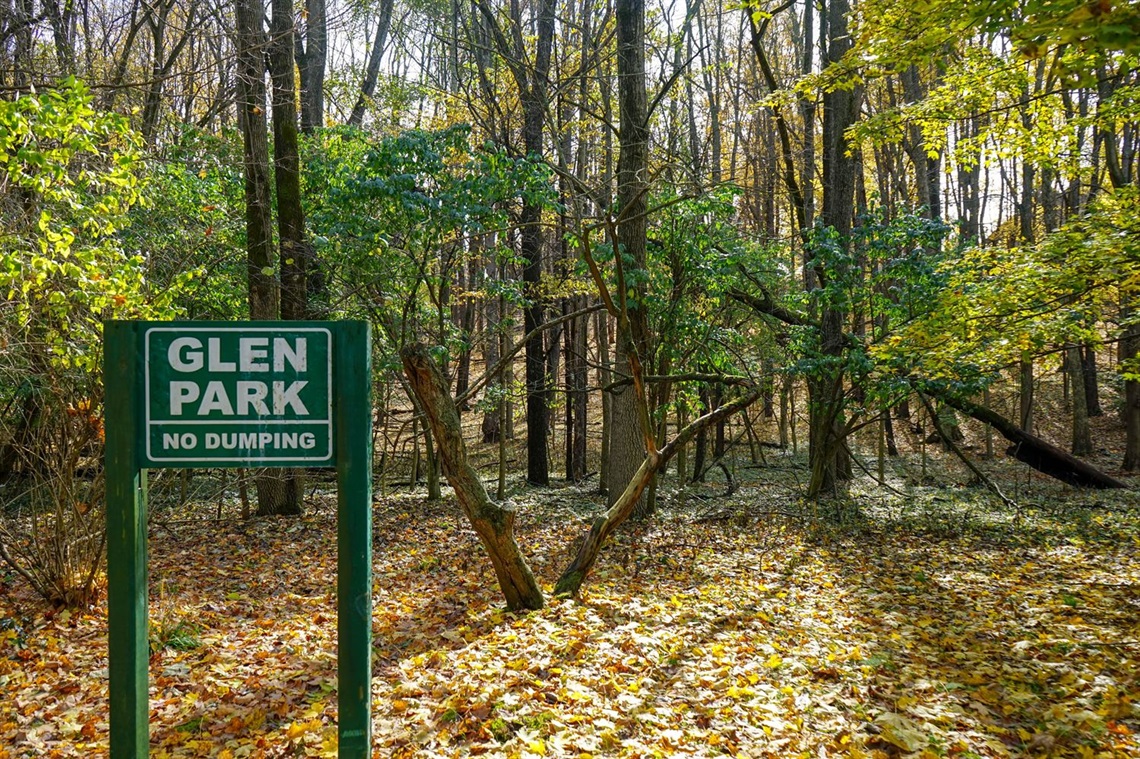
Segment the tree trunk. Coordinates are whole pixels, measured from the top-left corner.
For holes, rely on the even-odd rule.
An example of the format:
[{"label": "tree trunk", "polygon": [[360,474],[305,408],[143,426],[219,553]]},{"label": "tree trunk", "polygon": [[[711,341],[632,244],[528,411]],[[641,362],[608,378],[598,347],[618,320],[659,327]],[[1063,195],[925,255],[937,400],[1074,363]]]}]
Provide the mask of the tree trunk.
[{"label": "tree trunk", "polygon": [[[610,475],[610,462],[609,449],[613,423],[613,411],[612,394],[608,392],[601,392],[602,422],[600,448],[599,479],[598,494],[605,494],[609,493]],[[608,387],[612,380],[610,341],[609,329],[610,319],[608,312],[602,311],[595,316],[595,336],[598,345],[599,359],[597,370],[599,387]]]},{"label": "tree trunk", "polygon": [[376,30],[370,51],[364,79],[361,85],[361,91],[350,115],[349,124],[356,127],[361,127],[368,102],[375,92],[380,66],[388,35],[394,4],[394,0],[381,0],[380,4]]},{"label": "tree trunk", "polygon": [[[502,383],[502,372],[495,377],[489,376],[485,392],[484,415],[481,425],[482,443],[497,443],[502,432],[500,425],[501,419],[500,405],[504,402],[502,395],[504,387]],[[490,372],[499,364],[501,336],[501,296],[492,296],[483,303],[486,339],[484,350],[485,371]],[[486,272],[487,279],[499,279],[498,265],[492,253]]]},{"label": "tree trunk", "polygon": [[[1126,432],[1126,448],[1122,468],[1127,471],[1135,471],[1140,469],[1140,381],[1129,379],[1124,382],[1125,389],[1122,416]],[[1122,364],[1135,361],[1140,354],[1140,324],[1131,324],[1126,328],[1121,340],[1119,351]],[[1132,309],[1125,308],[1122,315],[1126,320],[1133,315]]]},{"label": "tree trunk", "polygon": [[1034,430],[1033,418],[1034,398],[1034,375],[1032,357],[1022,357],[1019,368],[1019,387],[1020,421],[1021,429],[1027,433],[1032,434]]},{"label": "tree trunk", "polygon": [[265,35],[263,25],[263,9],[258,0],[236,0],[236,15],[238,54],[237,94],[240,126],[243,138],[245,189],[247,263],[249,314],[251,319],[275,319],[278,313],[278,292],[274,269],[269,170],[264,57],[265,53]]},{"label": "tree trunk", "polygon": [[[538,201],[524,202],[520,217],[522,241],[523,276],[527,298],[524,310],[524,333],[530,336],[525,347],[526,412],[527,426],[527,481],[535,485],[549,485],[549,466],[547,444],[549,429],[549,387],[547,379],[544,334],[534,332],[544,321],[544,307],[539,289],[541,279],[543,251],[542,207]],[[544,125],[547,100],[547,85],[554,34],[554,0],[542,0],[538,9],[536,46],[534,70],[528,74],[515,72],[522,100],[524,149],[527,155],[542,157],[544,150]],[[521,19],[515,17],[514,21],[521,29]],[[520,49],[515,55],[523,55]]]},{"label": "tree trunk", "polygon": [[[645,65],[645,0],[617,0],[615,7],[616,22],[619,120],[619,154],[617,172],[617,247],[622,268],[644,270],[646,266],[648,163],[649,136]],[[613,423],[610,443],[609,504],[612,508],[626,493],[645,456],[645,432],[640,425],[637,394],[630,389],[613,395]],[[648,356],[648,326],[645,308],[638,303],[623,309],[628,315],[629,325],[628,344],[619,332],[617,348],[617,369],[620,376],[631,376],[631,349],[642,357]],[[642,485],[632,506],[639,517],[648,516]],[[630,288],[638,302],[644,298],[644,286]],[[627,294],[623,281],[619,281],[618,294],[625,305]]]},{"label": "tree trunk", "polygon": [[[266,44],[263,23],[263,9],[257,0],[238,0],[236,7],[238,46],[238,86],[239,118],[243,136],[245,180],[247,259],[250,319],[277,319],[279,294],[274,273],[267,125],[265,114],[266,96],[264,59]],[[259,513],[278,513],[296,501],[287,481],[270,470],[256,470],[255,477]]]},{"label": "tree trunk", "polygon": [[308,318],[307,270],[314,253],[305,238],[305,222],[301,199],[298,135],[294,79],[295,70],[293,32],[293,0],[273,0],[269,60],[273,89],[272,114],[274,137],[274,171],[280,251],[281,292],[280,317],[286,320],[302,320]]},{"label": "tree trunk", "polygon": [[516,515],[513,509],[501,507],[491,501],[477,473],[468,463],[459,416],[442,375],[422,345],[410,345],[400,352],[405,373],[432,430],[447,479],[454,489],[457,500],[490,557],[499,584],[510,610],[539,609],[544,605],[543,595],[514,538],[513,529]]},{"label": "tree trunk", "polygon": [[305,0],[305,32],[303,41],[301,35],[295,33],[295,43],[301,87],[301,129],[308,133],[324,125],[324,84],[327,61],[328,34],[326,0]]},{"label": "tree trunk", "polygon": [[[301,201],[297,119],[294,90],[293,0],[273,0],[268,56],[272,85],[272,116],[274,136],[274,172],[277,206],[277,222],[280,245],[279,268],[281,279],[279,316],[286,320],[302,320],[308,318],[308,287],[306,274],[312,253],[305,240],[304,218]],[[258,515],[301,515],[304,489],[303,470],[289,469],[262,470],[257,477]]]},{"label": "tree trunk", "polygon": [[[547,443],[549,428],[549,385],[547,379],[544,335],[536,330],[544,321],[542,295],[540,288],[543,248],[542,207],[538,201],[525,200],[520,214],[521,251],[526,302],[524,306],[525,364],[527,438],[527,479],[531,484],[546,485],[550,482]],[[544,152],[544,124],[548,97],[549,75],[555,27],[555,0],[540,0],[535,11],[534,26],[535,36],[533,56],[524,47],[524,24],[521,5],[513,2],[510,8],[511,42],[499,26],[496,12],[486,0],[475,0],[478,10],[484,17],[499,53],[507,62],[518,89],[522,113],[522,132],[525,154],[541,157]],[[534,68],[526,67],[531,60]]]},{"label": "tree trunk", "polygon": [[[706,467],[707,447],[707,427],[702,427],[696,432],[694,443],[694,457],[692,479],[693,483],[703,482]],[[701,415],[706,414],[710,412],[711,401],[707,383],[701,383],[698,390],[698,396]]]},{"label": "tree trunk", "polygon": [[573,482],[580,482],[586,475],[587,399],[587,332],[589,316],[583,316],[570,322],[567,326],[570,337],[566,359],[568,390],[567,407],[571,410],[570,427],[567,431],[567,479]]},{"label": "tree trunk", "polygon": [[1065,369],[1069,376],[1072,384],[1072,436],[1071,451],[1075,456],[1086,455],[1092,453],[1092,445],[1086,394],[1084,384],[1084,372],[1079,345],[1071,344],[1066,347],[1064,355],[1065,363]]},{"label": "tree trunk", "polygon": [[1083,371],[1086,396],[1086,406],[1090,417],[1100,416],[1104,413],[1100,405],[1097,363],[1095,348],[1090,344],[1085,344],[1081,352],[1081,359]]},{"label": "tree trunk", "polygon": [[[824,358],[821,368],[809,383],[810,445],[809,452],[812,474],[807,496],[811,498],[835,491],[840,481],[851,478],[851,465],[845,446],[845,425],[843,419],[844,386],[843,372],[839,365],[844,351],[843,314],[837,306],[825,302],[821,311],[820,350]],[[824,225],[833,229],[841,246],[848,247],[854,209],[855,161],[846,137],[846,130],[854,124],[858,114],[859,88],[829,91],[823,95],[823,205],[821,219]],[[828,5],[826,66],[837,64],[853,45],[848,32],[849,0],[833,0]],[[842,272],[827,272],[813,254],[813,265],[822,284]]]}]

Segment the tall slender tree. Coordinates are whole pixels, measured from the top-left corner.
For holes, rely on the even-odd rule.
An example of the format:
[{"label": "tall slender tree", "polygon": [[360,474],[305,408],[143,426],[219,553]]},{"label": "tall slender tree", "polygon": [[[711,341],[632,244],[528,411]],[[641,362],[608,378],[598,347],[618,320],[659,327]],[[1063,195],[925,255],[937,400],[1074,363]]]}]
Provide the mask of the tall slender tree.
[{"label": "tall slender tree", "polygon": [[[527,429],[527,481],[533,484],[544,485],[549,483],[547,440],[549,429],[549,393],[544,336],[537,328],[543,323],[545,308],[539,286],[542,272],[544,239],[541,201],[527,199],[520,213],[521,245],[526,301],[524,309],[524,334],[529,335],[525,348],[526,411]],[[549,93],[549,76],[555,28],[555,0],[538,0],[534,22],[537,33],[534,41],[533,58],[529,56],[524,34],[525,27],[519,2],[512,2],[510,12],[509,39],[498,23],[492,8],[486,0],[477,0],[479,9],[487,21],[500,56],[507,61],[519,92],[523,114],[523,147],[527,155],[542,156],[544,151],[545,118]]]}]

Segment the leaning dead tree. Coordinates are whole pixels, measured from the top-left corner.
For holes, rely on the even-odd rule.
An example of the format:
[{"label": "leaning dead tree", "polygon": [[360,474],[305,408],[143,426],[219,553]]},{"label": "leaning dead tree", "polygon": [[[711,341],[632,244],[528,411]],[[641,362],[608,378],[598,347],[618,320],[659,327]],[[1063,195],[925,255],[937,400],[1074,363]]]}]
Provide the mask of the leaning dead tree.
[{"label": "leaning dead tree", "polygon": [[[988,408],[953,396],[947,393],[937,395],[943,402],[977,420],[987,424],[1012,443],[1006,450],[1007,454],[1043,473],[1070,485],[1102,489],[1129,488],[1127,484],[1101,471],[1095,467],[1036,436],[1025,431],[1019,426]],[[927,394],[935,394],[926,389]]]},{"label": "leaning dead tree", "polygon": [[405,347],[400,354],[406,376],[426,417],[436,442],[446,477],[454,489],[458,502],[487,552],[510,610],[539,609],[544,605],[543,594],[515,540],[513,531],[516,515],[513,509],[492,502],[473,467],[468,463],[459,414],[446,382],[424,346],[416,344]]}]

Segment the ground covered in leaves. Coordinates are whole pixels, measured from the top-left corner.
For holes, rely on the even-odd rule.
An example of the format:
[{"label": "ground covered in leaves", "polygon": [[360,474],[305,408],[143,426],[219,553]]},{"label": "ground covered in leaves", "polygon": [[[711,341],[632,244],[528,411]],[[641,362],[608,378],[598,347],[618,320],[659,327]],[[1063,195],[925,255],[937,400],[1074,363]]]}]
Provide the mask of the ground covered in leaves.
[{"label": "ground covered in leaves", "polygon": [[[820,507],[798,504],[787,489],[770,486],[763,470],[729,499],[670,495],[661,519],[624,530],[577,599],[552,600],[542,612],[505,613],[487,561],[451,503],[426,504],[417,496],[385,496],[375,504],[374,756],[598,756],[1140,757],[1140,510],[1134,495],[1066,492],[1019,498],[1020,509],[1000,508],[982,489],[907,485]],[[336,692],[335,522],[332,496],[317,496],[301,521],[212,519],[207,511],[156,515],[151,528],[152,757],[335,756]],[[0,757],[107,755],[106,609],[45,613],[9,575],[0,575]],[[548,591],[599,502],[586,488],[519,492],[519,540]]]}]

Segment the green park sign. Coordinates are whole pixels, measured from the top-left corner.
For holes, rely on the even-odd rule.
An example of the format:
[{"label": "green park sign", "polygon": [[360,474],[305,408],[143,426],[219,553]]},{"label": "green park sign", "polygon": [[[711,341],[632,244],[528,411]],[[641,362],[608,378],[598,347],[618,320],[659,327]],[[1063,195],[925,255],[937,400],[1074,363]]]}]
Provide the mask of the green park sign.
[{"label": "green park sign", "polygon": [[333,460],[332,382],[332,332],[326,327],[251,327],[233,325],[187,328],[162,325],[144,328],[145,457],[150,467],[277,466],[329,466]]},{"label": "green park sign", "polygon": [[364,322],[110,322],[104,323],[105,465],[107,515],[110,733],[110,759],[138,759],[149,755],[147,523],[146,473],[151,468],[258,467],[335,467],[338,487],[337,589],[338,617],[338,756],[362,759],[371,755],[371,468],[370,331]]}]

